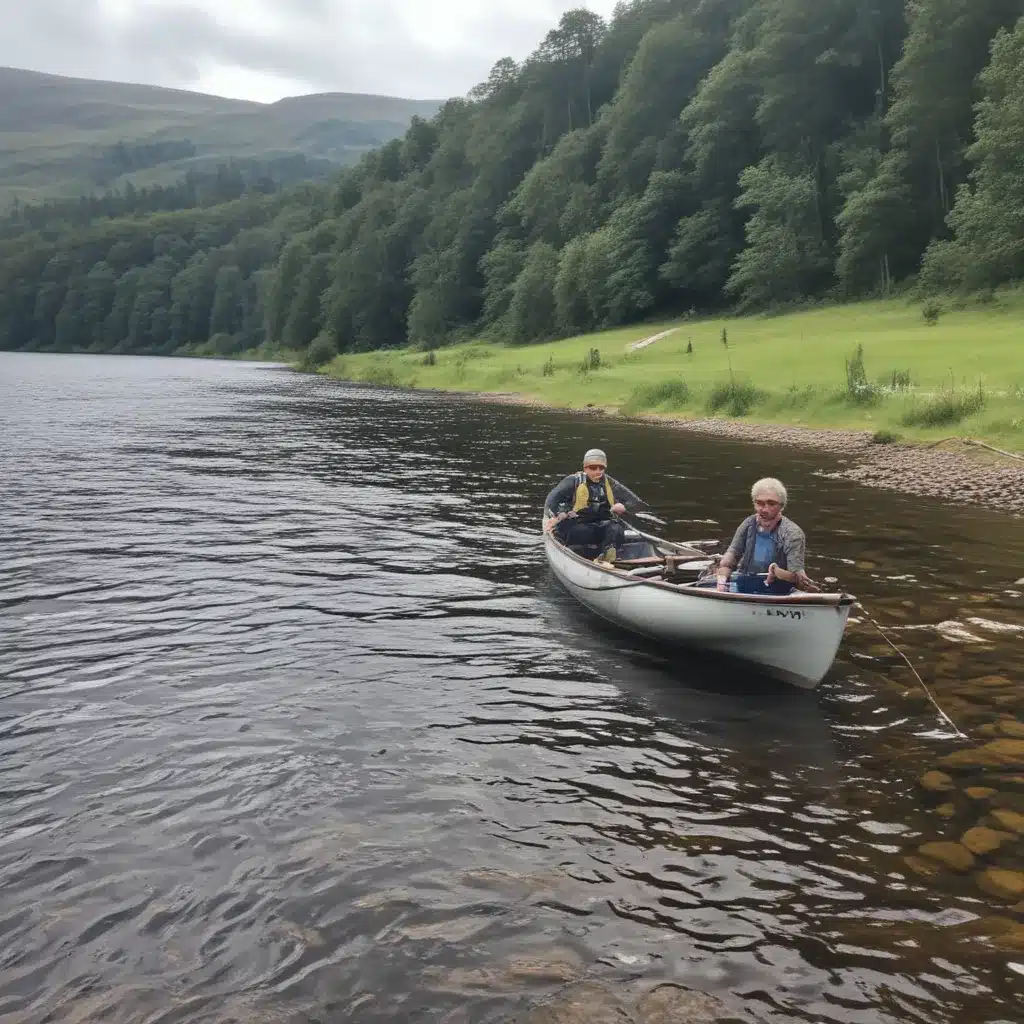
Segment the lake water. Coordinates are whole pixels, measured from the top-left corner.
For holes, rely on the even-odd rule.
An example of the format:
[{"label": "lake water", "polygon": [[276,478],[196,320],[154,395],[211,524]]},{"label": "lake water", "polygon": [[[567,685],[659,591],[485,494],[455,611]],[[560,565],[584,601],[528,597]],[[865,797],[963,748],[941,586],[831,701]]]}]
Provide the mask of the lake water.
[{"label": "lake water", "polygon": [[[657,427],[345,385],[270,366],[207,361],[0,354],[0,1019],[7,1021],[335,1021],[482,1022],[510,1020],[549,999],[548,1020],[605,1021],[611,998],[630,1006],[665,981],[710,993],[735,1020],[825,1022],[1019,1021],[1024,989],[1024,924],[1010,884],[1024,862],[1012,815],[1024,811],[1024,772],[1008,739],[1003,763],[953,769],[954,790],[928,794],[917,779],[951,753],[1013,734],[1024,653],[1024,529],[1017,519],[824,479],[833,457],[708,439]],[[608,450],[612,472],[650,501],[675,539],[727,537],[747,511],[750,482],[770,472],[790,485],[790,514],[808,533],[811,575],[837,577],[885,625],[972,741],[965,745],[936,716],[908,671],[864,621],[852,623],[832,673],[810,694],[634,644],[582,611],[550,578],[537,531],[542,498],[592,444]],[[945,868],[916,851],[982,824],[1004,837],[967,867]],[[982,874],[994,868],[1010,890],[985,889]]]}]

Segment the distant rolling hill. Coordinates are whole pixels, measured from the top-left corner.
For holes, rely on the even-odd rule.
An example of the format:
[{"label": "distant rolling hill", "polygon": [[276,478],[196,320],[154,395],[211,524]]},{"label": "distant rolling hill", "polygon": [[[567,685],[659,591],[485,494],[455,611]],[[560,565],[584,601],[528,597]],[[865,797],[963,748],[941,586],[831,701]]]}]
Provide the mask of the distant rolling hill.
[{"label": "distant rolling hill", "polygon": [[68,78],[0,66],[0,208],[8,207],[16,198],[28,202],[100,192],[130,182],[140,185],[171,183],[192,168],[207,169],[232,158],[275,161],[298,156],[310,157],[312,167],[353,163],[364,152],[402,134],[414,115],[432,117],[441,103],[371,95],[330,93],[288,98],[270,105],[160,87]]}]

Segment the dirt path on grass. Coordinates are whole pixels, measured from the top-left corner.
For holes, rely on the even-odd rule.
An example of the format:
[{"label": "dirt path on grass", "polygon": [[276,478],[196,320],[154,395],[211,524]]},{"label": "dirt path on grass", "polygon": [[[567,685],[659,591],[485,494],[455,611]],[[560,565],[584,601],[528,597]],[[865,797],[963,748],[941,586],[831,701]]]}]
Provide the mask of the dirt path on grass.
[{"label": "dirt path on grass", "polygon": [[[816,449],[846,457],[842,468],[824,475],[831,478],[852,480],[865,485],[986,507],[1024,517],[1024,462],[979,449],[953,438],[937,446],[874,443],[870,431],[820,429],[770,424],[756,424],[720,419],[674,419],[640,414],[629,419],[667,425],[681,430],[776,446],[789,446]],[[478,393],[472,396],[481,401],[546,408],[557,408],[514,393]],[[615,409],[558,410],[591,416],[616,415]]]},{"label": "dirt path on grass", "polygon": [[633,352],[641,350],[664,338],[676,333],[682,328],[674,327],[639,341],[632,343],[627,346],[627,351]]}]

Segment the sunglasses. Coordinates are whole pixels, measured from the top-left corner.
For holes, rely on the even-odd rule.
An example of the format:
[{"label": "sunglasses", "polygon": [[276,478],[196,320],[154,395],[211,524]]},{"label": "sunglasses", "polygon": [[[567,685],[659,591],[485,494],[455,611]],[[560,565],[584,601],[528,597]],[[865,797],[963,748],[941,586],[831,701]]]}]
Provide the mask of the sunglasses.
[{"label": "sunglasses", "polygon": [[596,464],[589,464],[584,466],[584,470],[603,470],[606,468],[604,465]]}]

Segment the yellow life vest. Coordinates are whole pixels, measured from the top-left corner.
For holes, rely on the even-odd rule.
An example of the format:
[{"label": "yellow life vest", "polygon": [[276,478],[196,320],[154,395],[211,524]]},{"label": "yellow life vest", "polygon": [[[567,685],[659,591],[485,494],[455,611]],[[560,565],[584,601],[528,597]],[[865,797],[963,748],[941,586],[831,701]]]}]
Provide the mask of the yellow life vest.
[{"label": "yellow life vest", "polygon": [[[587,477],[583,475],[582,479],[576,490],[573,511],[579,512],[587,508],[590,503],[590,496]],[[603,479],[606,494],[610,507],[616,503],[614,495],[610,484],[606,474]]]}]

